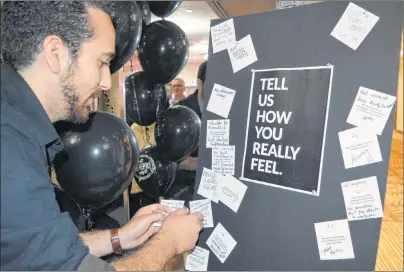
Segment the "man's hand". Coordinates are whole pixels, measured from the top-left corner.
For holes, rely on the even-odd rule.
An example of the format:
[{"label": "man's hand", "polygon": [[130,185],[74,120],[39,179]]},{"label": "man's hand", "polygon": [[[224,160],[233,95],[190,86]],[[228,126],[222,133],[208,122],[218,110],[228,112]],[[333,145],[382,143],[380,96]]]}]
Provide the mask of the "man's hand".
[{"label": "man's hand", "polygon": [[165,219],[159,232],[155,237],[162,240],[167,246],[169,245],[173,246],[176,254],[180,254],[190,250],[194,248],[198,239],[201,229],[203,229],[203,215],[199,213],[189,214],[189,210],[187,208],[183,208],[177,210],[173,212]]},{"label": "man's hand", "polygon": [[146,241],[153,235],[159,231],[160,227],[153,226],[152,224],[157,221],[163,221],[165,218],[164,213],[170,214],[172,211],[169,207],[159,204],[152,204],[139,209],[129,222],[119,230],[119,234],[121,242],[122,249],[126,250],[137,247],[141,245]]}]

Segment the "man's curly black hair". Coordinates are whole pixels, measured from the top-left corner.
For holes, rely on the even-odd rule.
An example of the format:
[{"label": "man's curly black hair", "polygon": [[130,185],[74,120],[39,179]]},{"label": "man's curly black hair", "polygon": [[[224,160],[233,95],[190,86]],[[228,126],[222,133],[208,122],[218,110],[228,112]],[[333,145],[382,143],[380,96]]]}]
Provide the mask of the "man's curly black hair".
[{"label": "man's curly black hair", "polygon": [[88,21],[88,7],[100,8],[110,16],[113,8],[113,3],[108,1],[6,1],[1,7],[1,48],[3,60],[15,69],[20,70],[30,66],[42,49],[42,43],[45,38],[50,35],[58,35],[70,49],[71,57],[75,60],[81,45],[93,36],[93,30]]}]

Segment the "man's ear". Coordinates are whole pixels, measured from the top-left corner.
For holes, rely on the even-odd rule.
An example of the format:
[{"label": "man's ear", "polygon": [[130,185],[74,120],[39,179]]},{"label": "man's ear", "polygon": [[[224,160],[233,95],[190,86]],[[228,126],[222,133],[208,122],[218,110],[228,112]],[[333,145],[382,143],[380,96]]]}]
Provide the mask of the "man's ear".
[{"label": "man's ear", "polygon": [[52,72],[52,73],[56,74],[60,73],[60,72],[62,68],[62,62],[65,57],[64,55],[67,53],[67,49],[62,40],[59,36],[53,35],[48,35],[44,40],[42,44],[43,52],[45,60],[49,68]]}]

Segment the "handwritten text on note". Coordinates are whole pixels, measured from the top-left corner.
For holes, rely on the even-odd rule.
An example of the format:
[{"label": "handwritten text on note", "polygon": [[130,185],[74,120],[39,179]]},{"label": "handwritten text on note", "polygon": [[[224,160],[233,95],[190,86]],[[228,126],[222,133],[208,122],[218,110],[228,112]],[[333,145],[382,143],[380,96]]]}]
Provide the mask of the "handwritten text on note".
[{"label": "handwritten text on note", "polygon": [[221,182],[221,183],[219,195],[219,201],[223,203],[227,206],[232,210],[237,213],[238,210],[246,192],[247,188],[248,187],[235,178],[231,176],[226,175],[221,177],[220,176]]},{"label": "handwritten text on note", "polygon": [[201,179],[197,193],[198,194],[206,198],[211,200],[216,203],[218,203],[218,193],[217,195],[220,180],[218,175],[213,171],[207,168],[204,168],[202,174]]},{"label": "handwritten text on note", "polygon": [[206,242],[206,243],[213,252],[222,263],[224,263],[227,258],[236,245],[237,243],[234,239],[221,224],[222,223],[218,223],[218,224]]},{"label": "handwritten text on note", "polygon": [[362,129],[356,127],[338,133],[339,138],[345,167],[346,169],[360,166],[375,163],[382,161],[382,157],[378,140],[377,135]]},{"label": "handwritten text on note", "polygon": [[257,57],[253,43],[250,35],[248,35],[243,38],[235,43],[234,46],[233,46],[228,49],[229,55],[233,70],[233,73],[235,73],[250,65],[258,60]]},{"label": "handwritten text on note", "polygon": [[[159,203],[168,207],[171,208],[172,211],[174,211],[176,210],[184,207],[185,201],[180,200],[162,199]],[[152,224],[155,226],[161,226],[162,222],[160,221],[158,221]],[[168,214],[164,213],[162,213],[166,216],[168,216]]]},{"label": "handwritten text on note", "polygon": [[236,39],[234,23],[233,19],[230,19],[212,27],[211,28],[211,35],[212,41],[213,53],[216,53],[224,50],[228,48],[233,45],[236,41]]},{"label": "handwritten text on note", "polygon": [[349,227],[348,220],[344,219],[345,220],[340,220],[317,223],[314,224],[318,246],[320,258],[322,260],[326,260],[349,259],[354,258],[354,252]]},{"label": "handwritten text on note", "polygon": [[192,213],[201,213],[203,216],[204,223],[203,221],[204,228],[210,228],[214,227],[213,218],[212,212],[211,201],[210,199],[205,199],[201,200],[189,201],[190,211]]},{"label": "handwritten text on note", "polygon": [[189,271],[207,271],[209,256],[209,251],[205,249],[198,246],[195,247],[195,248],[191,250],[187,256],[186,261],[185,269]]},{"label": "handwritten text on note", "polygon": [[225,146],[229,145],[229,132],[230,122],[229,118],[224,120],[207,120],[207,131],[206,146],[207,148],[211,148],[217,146]]},{"label": "handwritten text on note", "polygon": [[348,220],[350,221],[374,218],[379,218],[383,217],[383,213],[382,206],[378,184],[376,176],[355,180],[341,183]]},{"label": "handwritten text on note", "polygon": [[221,85],[215,83],[207,106],[207,110],[220,116],[227,119],[231,108],[236,91]]},{"label": "handwritten text on note", "polygon": [[228,175],[234,175],[235,155],[235,146],[233,145],[231,146],[219,146],[212,149],[212,169],[215,173],[219,174]]},{"label": "handwritten text on note", "polygon": [[363,87],[360,87],[348,117],[347,119],[347,123],[372,131],[377,134],[381,135],[384,129],[385,125],[394,106],[396,98],[393,96],[377,91]]},{"label": "handwritten text on note", "polygon": [[331,37],[332,36],[348,46],[354,50],[358,50],[357,49],[375,25],[379,19],[379,17],[369,12],[364,9],[353,3],[349,3],[344,13],[331,33]]}]

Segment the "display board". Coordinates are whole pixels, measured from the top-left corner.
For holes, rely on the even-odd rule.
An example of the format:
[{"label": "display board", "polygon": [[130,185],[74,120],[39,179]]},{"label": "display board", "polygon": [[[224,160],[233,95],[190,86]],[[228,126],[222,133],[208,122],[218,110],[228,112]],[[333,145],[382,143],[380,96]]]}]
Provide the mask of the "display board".
[{"label": "display board", "polygon": [[190,203],[191,212],[202,211],[205,215],[205,228],[202,232],[196,249],[188,255],[186,269],[215,271],[232,270],[254,271],[259,270],[374,270],[383,210],[396,98],[399,54],[404,10],[403,2],[355,2],[329,1],[258,14],[215,20],[211,21],[211,28],[198,166],[194,198],[201,201]]}]

